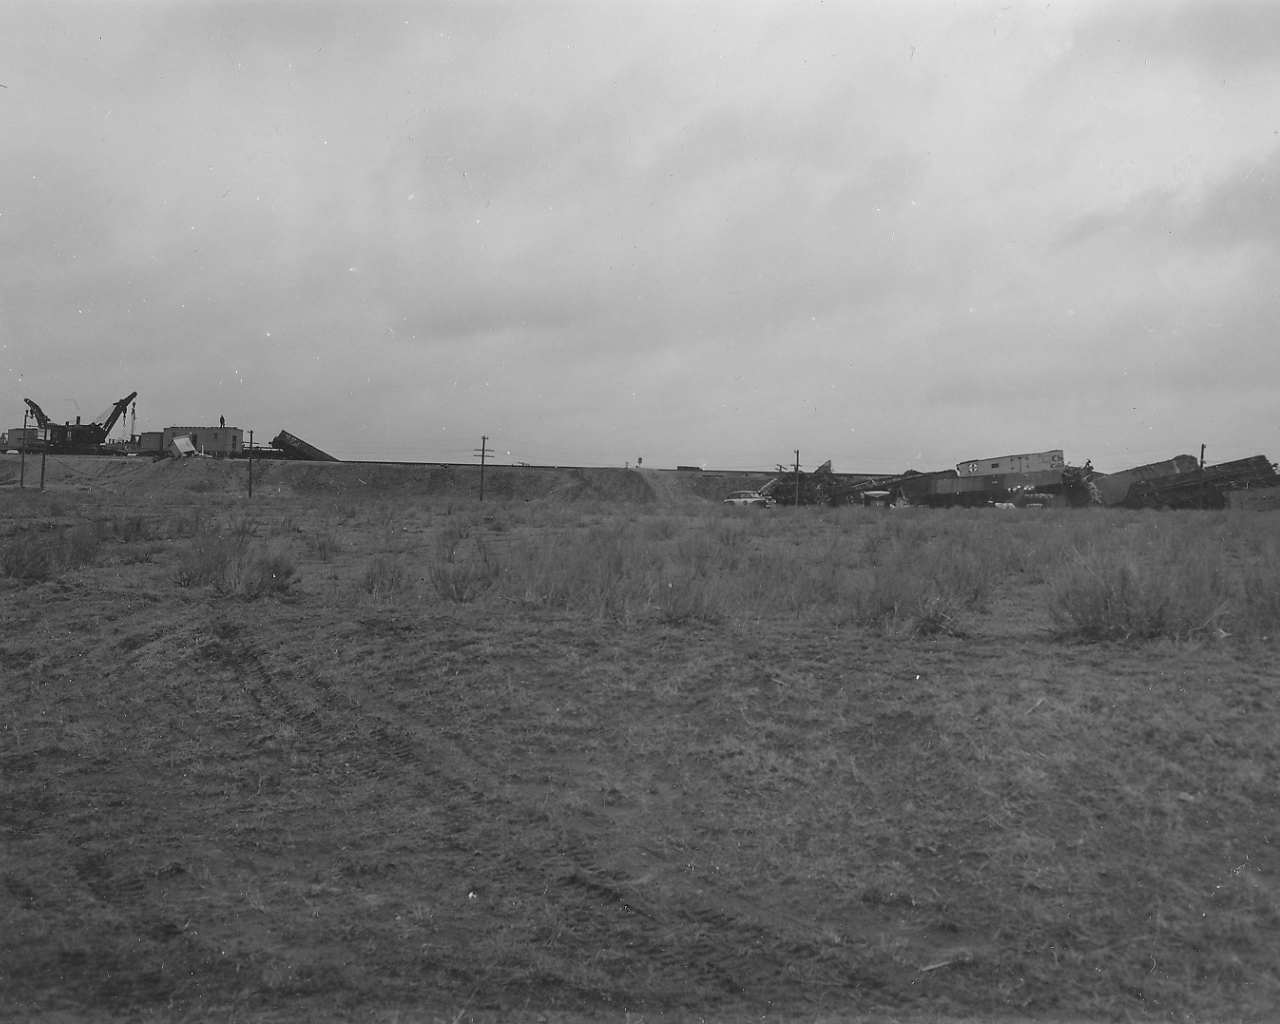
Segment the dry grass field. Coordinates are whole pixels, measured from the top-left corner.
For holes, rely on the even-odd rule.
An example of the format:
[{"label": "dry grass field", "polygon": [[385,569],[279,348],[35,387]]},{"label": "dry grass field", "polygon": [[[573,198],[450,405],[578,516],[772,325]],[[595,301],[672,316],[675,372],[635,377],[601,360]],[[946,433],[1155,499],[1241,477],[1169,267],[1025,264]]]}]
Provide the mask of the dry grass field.
[{"label": "dry grass field", "polygon": [[13,456],[0,472],[0,1018],[167,1021],[882,1021],[970,1019],[1264,1021],[1280,1007],[1280,519],[1276,514],[726,508],[686,490],[674,472],[492,470],[482,504],[465,469],[261,464],[250,501],[243,463],[68,459],[50,465],[48,491],[18,490]]}]

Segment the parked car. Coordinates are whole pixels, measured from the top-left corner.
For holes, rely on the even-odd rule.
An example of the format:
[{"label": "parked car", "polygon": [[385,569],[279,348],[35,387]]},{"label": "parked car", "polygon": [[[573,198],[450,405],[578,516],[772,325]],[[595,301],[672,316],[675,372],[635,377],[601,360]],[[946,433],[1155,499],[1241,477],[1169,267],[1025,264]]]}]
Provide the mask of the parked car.
[{"label": "parked car", "polygon": [[725,498],[723,503],[738,506],[751,506],[767,508],[773,507],[776,503],[775,499],[770,496],[754,491],[735,491]]}]

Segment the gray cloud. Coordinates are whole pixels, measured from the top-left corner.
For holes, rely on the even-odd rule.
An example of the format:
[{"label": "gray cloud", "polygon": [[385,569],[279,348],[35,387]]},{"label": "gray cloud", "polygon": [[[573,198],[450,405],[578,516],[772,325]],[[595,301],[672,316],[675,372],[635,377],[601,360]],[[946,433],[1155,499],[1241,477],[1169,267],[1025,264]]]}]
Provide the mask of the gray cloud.
[{"label": "gray cloud", "polygon": [[[504,439],[518,460],[769,465],[799,446],[847,468],[953,462],[981,451],[1065,446],[1075,459],[1183,443],[1189,406],[1213,441],[1263,446],[1275,431],[1272,353],[1276,146],[1267,103],[1280,72],[1258,49],[1266,15],[1233,7],[1221,26],[1200,6],[1111,5],[1063,14],[991,7],[763,5],[266,5],[7,7],[0,15],[0,128],[8,141],[0,175],[0,340],[7,363],[2,402],[20,417],[22,396],[71,395],[96,408],[136,387],[144,425],[223,414],[269,435],[283,425],[343,454],[463,459],[481,432]],[[1235,42],[1246,48],[1240,80],[1219,73]],[[1215,365],[1223,356],[1250,370],[1248,387]]]},{"label": "gray cloud", "polygon": [[1205,67],[1213,73],[1223,72],[1235,76],[1255,65],[1273,65],[1275,58],[1275,41],[1280,34],[1280,10],[1275,5],[1244,0],[1189,0],[1158,4],[1138,3],[1099,5],[1099,14],[1076,34],[1080,48],[1108,59],[1128,53],[1143,57],[1185,59]]}]

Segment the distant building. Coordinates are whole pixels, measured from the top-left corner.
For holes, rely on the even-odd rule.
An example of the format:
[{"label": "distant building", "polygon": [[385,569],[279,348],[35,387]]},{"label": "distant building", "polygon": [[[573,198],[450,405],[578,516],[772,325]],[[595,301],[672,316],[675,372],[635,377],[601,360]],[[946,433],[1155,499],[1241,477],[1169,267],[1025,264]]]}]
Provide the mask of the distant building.
[{"label": "distant building", "polygon": [[[178,436],[188,436],[197,452],[207,455],[228,455],[240,453],[243,447],[243,430],[235,427],[207,426],[170,426],[163,431],[159,450],[167,451],[174,438]],[[144,443],[143,450],[148,450]]]}]

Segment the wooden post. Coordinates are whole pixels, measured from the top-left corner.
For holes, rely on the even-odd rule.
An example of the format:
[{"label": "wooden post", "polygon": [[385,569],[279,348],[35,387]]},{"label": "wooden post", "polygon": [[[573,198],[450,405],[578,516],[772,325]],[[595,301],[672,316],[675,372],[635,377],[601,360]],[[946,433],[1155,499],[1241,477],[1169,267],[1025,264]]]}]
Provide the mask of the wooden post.
[{"label": "wooden post", "polygon": [[29,410],[25,410],[24,414],[23,431],[20,452],[20,489],[25,489],[25,452],[27,441],[27,427]]},{"label": "wooden post", "polygon": [[1204,479],[1205,457],[1206,445],[1202,443],[1201,448],[1199,464],[1200,476],[1201,476],[1200,485],[1200,508],[1205,508],[1207,504],[1206,493],[1206,484]]}]

